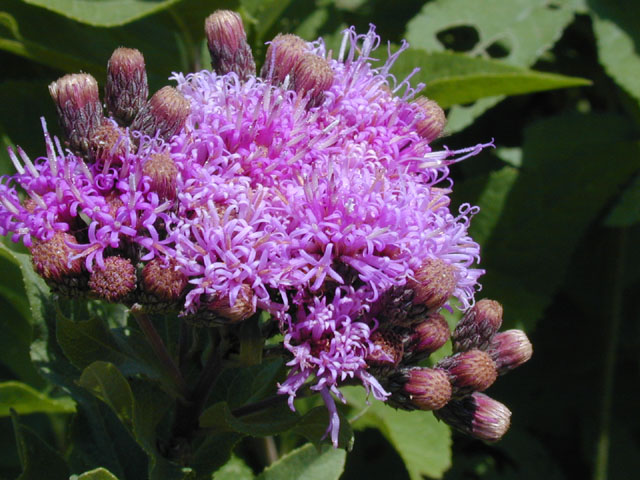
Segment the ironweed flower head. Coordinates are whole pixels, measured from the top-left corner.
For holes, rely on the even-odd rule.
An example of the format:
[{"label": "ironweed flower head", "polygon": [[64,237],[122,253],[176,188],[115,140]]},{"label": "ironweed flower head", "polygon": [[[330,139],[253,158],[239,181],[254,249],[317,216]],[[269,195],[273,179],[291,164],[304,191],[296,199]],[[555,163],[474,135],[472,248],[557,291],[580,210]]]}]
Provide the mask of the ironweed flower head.
[{"label": "ironweed flower head", "polygon": [[[63,276],[88,275],[91,294],[115,302],[138,303],[154,311],[164,305],[198,324],[238,323],[260,311],[268,312],[280,327],[291,373],[278,387],[291,406],[302,388],[320,393],[331,413],[327,434],[337,446],[340,421],[334,399],[344,400],[338,388],[346,382],[360,382],[375,398],[385,401],[393,372],[444,344],[450,330],[435,316],[440,308],[451,309],[453,298],[464,310],[471,308],[482,270],[476,267],[480,249],[466,231],[477,208],[464,204],[456,213],[449,209],[449,165],[481,151],[491,143],[460,150],[434,149],[430,142],[443,130],[443,113],[431,101],[411,103],[422,86],[412,87],[407,79],[397,82],[390,69],[407,44],[377,67],[372,65],[380,40],[373,27],[363,35],[347,29],[338,54],[328,53],[322,39],[310,43],[293,36],[278,36],[271,42],[261,77],[257,76],[239,15],[222,11],[207,19],[206,30],[215,70],[172,75],[177,87],[164,87],[147,101],[142,86],[135,95],[120,85],[122,75],[143,79],[144,60],[127,51],[116,52],[109,66],[108,109],[116,118],[105,118],[90,80],[60,81],[55,98],[72,150],[65,150],[58,139],[50,137],[43,120],[46,155],[33,161],[20,149],[10,151],[17,173],[0,181],[0,232],[31,247],[56,241],[58,258],[35,263],[50,282],[63,283]],[[438,408],[448,400],[442,369],[432,376],[440,392],[421,391],[419,408]],[[454,385],[484,387],[473,382],[472,361],[445,368]],[[99,119],[105,130],[94,131]]]}]

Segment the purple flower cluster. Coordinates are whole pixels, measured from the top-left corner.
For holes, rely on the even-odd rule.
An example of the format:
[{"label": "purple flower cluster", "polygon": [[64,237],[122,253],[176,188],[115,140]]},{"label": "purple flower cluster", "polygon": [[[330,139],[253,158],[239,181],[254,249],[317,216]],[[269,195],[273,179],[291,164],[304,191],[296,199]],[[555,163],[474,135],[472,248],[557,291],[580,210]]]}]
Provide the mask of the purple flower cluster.
[{"label": "purple flower cluster", "polygon": [[[152,307],[159,299],[191,321],[239,322],[260,311],[269,312],[279,323],[291,370],[278,392],[288,395],[291,408],[297,393],[304,387],[320,393],[330,412],[329,434],[337,446],[339,423],[334,397],[343,400],[338,387],[355,378],[380,401],[389,399],[391,371],[373,359],[389,359],[397,365],[400,358],[389,325],[397,321],[406,345],[432,345],[430,339],[414,339],[413,327],[455,298],[465,310],[472,306],[482,270],[474,267],[479,258],[479,247],[466,232],[476,208],[464,204],[456,214],[449,207],[452,184],[447,165],[476,154],[490,143],[462,150],[433,150],[431,144],[443,128],[444,116],[435,103],[420,97],[407,79],[398,83],[389,71],[406,44],[378,67],[371,66],[380,40],[373,27],[363,36],[349,28],[335,59],[321,40],[309,43],[279,35],[271,44],[261,76],[257,76],[238,16],[229,12],[221,12],[206,28],[216,71],[173,75],[178,90],[164,88],[148,100],[141,54],[123,50],[111,59],[107,104],[111,116],[100,119],[87,81],[73,77],[55,88],[70,99],[55,97],[62,116],[91,104],[93,123],[77,129],[69,120],[66,135],[75,139],[67,150],[48,134],[43,120],[47,155],[32,162],[22,150],[9,151],[18,173],[0,182],[0,232],[32,248],[35,268],[57,291]],[[118,295],[106,297],[92,286],[100,282],[95,273],[113,268],[132,277]],[[45,257],[38,245],[55,245],[56,259]],[[227,44],[216,51],[217,35]],[[127,72],[135,72],[135,81],[127,83]],[[416,362],[418,350],[406,353]]]}]

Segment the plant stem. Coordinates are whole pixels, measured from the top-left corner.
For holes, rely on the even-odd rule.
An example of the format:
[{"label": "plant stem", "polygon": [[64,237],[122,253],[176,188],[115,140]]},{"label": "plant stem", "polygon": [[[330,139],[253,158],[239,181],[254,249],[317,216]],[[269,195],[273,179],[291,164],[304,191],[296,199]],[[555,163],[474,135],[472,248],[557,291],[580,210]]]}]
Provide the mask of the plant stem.
[{"label": "plant stem", "polygon": [[173,360],[166,347],[162,339],[151,321],[140,305],[135,304],[130,309],[140,328],[150,344],[157,358],[160,360],[171,376],[180,392],[184,395],[188,389],[180,371]]},{"label": "plant stem", "polygon": [[613,399],[616,353],[622,314],[622,302],[624,286],[624,273],[627,233],[625,228],[617,229],[616,248],[616,254],[614,258],[611,304],[609,311],[609,327],[603,367],[602,388],[602,393],[600,409],[600,419],[593,478],[595,480],[606,480],[608,476],[611,416]]}]

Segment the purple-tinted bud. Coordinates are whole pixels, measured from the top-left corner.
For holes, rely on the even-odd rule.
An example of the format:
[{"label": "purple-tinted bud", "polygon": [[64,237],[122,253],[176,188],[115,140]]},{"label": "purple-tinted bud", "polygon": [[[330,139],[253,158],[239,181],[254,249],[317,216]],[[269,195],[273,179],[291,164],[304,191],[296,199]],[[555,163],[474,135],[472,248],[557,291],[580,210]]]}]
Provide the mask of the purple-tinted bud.
[{"label": "purple-tinted bud", "polygon": [[161,259],[156,257],[147,263],[142,271],[143,285],[146,292],[154,295],[157,299],[162,301],[173,302],[180,299],[187,285],[187,276],[181,271],[176,269],[177,263],[170,259],[166,265]]},{"label": "purple-tinted bud", "polygon": [[497,371],[496,366],[489,354],[480,350],[472,350],[447,357],[438,362],[437,367],[447,370],[456,395],[485,390],[494,383],[497,377]]},{"label": "purple-tinted bud", "polygon": [[407,396],[409,404],[413,407],[422,410],[437,410],[445,406],[451,398],[452,392],[452,387],[446,371],[436,368],[435,369],[429,368],[417,367],[409,370],[405,374],[407,378],[406,382],[403,387],[403,393]]},{"label": "purple-tinted bud", "polygon": [[381,367],[388,366],[397,366],[403,357],[403,342],[399,335],[393,332],[376,330],[370,336],[371,341],[377,348],[366,357],[366,361],[368,365]]},{"label": "purple-tinted bud", "polygon": [[105,89],[105,103],[110,114],[117,120],[120,125],[127,126],[131,123],[146,102],[149,94],[144,58],[141,52],[136,49],[120,47],[114,51],[108,63],[107,70],[107,79]]},{"label": "purple-tinted bud", "polygon": [[136,273],[135,268],[129,259],[124,258],[117,256],[112,256],[104,259],[104,268],[101,269],[96,266],[89,279],[89,286],[92,292],[97,298],[112,302],[119,302],[124,300],[136,288]]},{"label": "purple-tinted bud", "polygon": [[297,64],[293,71],[293,89],[300,95],[309,97],[308,107],[312,107],[321,104],[324,99],[324,91],[328,90],[333,83],[333,72],[327,60],[322,57],[308,52]]},{"label": "purple-tinted bud", "polygon": [[440,259],[427,259],[417,270],[412,278],[408,278],[407,286],[415,291],[412,303],[426,305],[429,310],[436,310],[444,305],[455,290],[457,282],[455,267]]},{"label": "purple-tinted bud", "polygon": [[417,106],[418,114],[417,121],[415,126],[418,134],[429,142],[433,141],[440,136],[446,124],[446,117],[444,111],[436,102],[425,97],[417,97],[412,103]]},{"label": "purple-tinted bud", "polygon": [[456,352],[466,351],[472,349],[486,349],[490,343],[492,338],[499,329],[502,323],[503,309],[500,303],[496,301],[487,299],[482,299],[475,304],[472,308],[467,311],[456,327],[452,336],[453,348]]},{"label": "purple-tinted bud", "polygon": [[77,241],[75,237],[67,233],[57,232],[46,242],[34,241],[31,251],[34,270],[42,277],[46,280],[56,283],[64,281],[65,277],[78,276],[82,271],[82,262],[80,259],[70,260],[70,257],[76,253],[68,244],[76,245]]},{"label": "purple-tinted bud", "polygon": [[49,92],[55,104],[62,129],[69,142],[70,147],[74,150],[83,153],[88,152],[88,138],[92,131],[101,125],[104,119],[100,102],[97,82],[94,77],[88,74],[70,74],[62,77],[49,85]]},{"label": "purple-tinted bud", "polygon": [[306,54],[310,52],[306,41],[296,35],[290,34],[279,34],[271,41],[267,50],[265,62],[261,72],[261,77],[269,79],[275,83],[283,83],[287,75],[290,75]]},{"label": "purple-tinted bud", "polygon": [[454,428],[464,433],[488,442],[495,442],[501,439],[510,427],[511,411],[503,404],[482,393],[476,392],[466,397],[451,401],[443,408],[435,412],[436,416]]},{"label": "purple-tinted bud", "polygon": [[190,112],[190,105],[188,100],[174,88],[169,86],[165,86],[154,94],[139,113],[131,125],[132,129],[140,131],[150,136],[154,136],[157,132],[162,139],[168,140],[180,131],[184,126],[186,119]]},{"label": "purple-tinted bud", "polygon": [[443,316],[438,313],[432,313],[422,322],[417,324],[413,329],[407,350],[408,350],[412,359],[422,358],[434,352],[443,346],[449,338],[451,333],[448,324]]},{"label": "purple-tinted bud", "polygon": [[89,137],[88,148],[88,154],[92,161],[109,162],[120,165],[122,162],[122,158],[131,146],[131,143],[126,132],[122,129],[110,123],[105,123],[94,130]]},{"label": "purple-tinted bud", "polygon": [[523,330],[513,329],[496,334],[493,338],[487,351],[494,361],[500,375],[504,374],[528,361],[531,357],[533,352],[532,344]]},{"label": "purple-tinted bud", "polygon": [[252,290],[248,285],[243,285],[233,305],[230,305],[229,297],[218,297],[212,300],[208,305],[208,309],[224,320],[225,319],[232,323],[241,322],[255,313],[255,308],[254,299],[255,295]]},{"label": "purple-tinted bud", "polygon": [[162,153],[152,154],[148,160],[143,164],[143,173],[151,178],[151,189],[157,193],[161,200],[173,200],[176,196],[176,185],[178,173],[178,169],[174,161],[168,153],[164,152]]},{"label": "purple-tinted bud", "polygon": [[213,70],[220,75],[235,72],[243,81],[257,72],[251,50],[246,40],[246,35],[241,17],[237,13],[227,10],[218,10],[209,16],[205,21],[205,32],[212,63]]}]

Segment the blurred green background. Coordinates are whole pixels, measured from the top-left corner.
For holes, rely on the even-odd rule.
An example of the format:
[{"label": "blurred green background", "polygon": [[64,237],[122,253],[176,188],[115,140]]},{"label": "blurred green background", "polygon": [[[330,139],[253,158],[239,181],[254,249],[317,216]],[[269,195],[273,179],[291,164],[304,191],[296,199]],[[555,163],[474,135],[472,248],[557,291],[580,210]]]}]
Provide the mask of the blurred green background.
[{"label": "blurred green background", "polygon": [[[152,92],[165,84],[172,71],[192,71],[208,67],[208,54],[203,39],[203,19],[216,8],[232,8],[242,15],[257,62],[263,61],[264,43],[280,32],[293,32],[310,41],[322,35],[330,48],[337,48],[342,30],[352,24],[362,33],[373,23],[384,42],[377,55],[386,58],[386,42],[396,45],[407,38],[412,48],[399,59],[393,73],[401,80],[417,66],[422,70],[411,80],[428,84],[423,93],[445,106],[449,120],[446,135],[436,143],[457,149],[495,138],[496,148],[454,166],[455,202],[478,204],[482,209],[472,223],[471,233],[482,246],[483,290],[478,297],[496,298],[505,305],[505,326],[525,329],[534,344],[533,360],[489,389],[489,394],[513,410],[512,430],[497,444],[489,445],[447,432],[430,440],[435,445],[411,449],[406,445],[422,445],[419,424],[403,439],[396,439],[372,420],[354,424],[357,436],[341,478],[393,479],[431,477],[450,479],[631,479],[640,469],[640,347],[640,309],[634,300],[640,295],[640,125],[640,3],[633,0],[435,0],[431,1],[333,0],[234,0],[224,1],[176,0],[1,0],[0,13],[0,174],[14,172],[5,147],[19,144],[33,158],[45,152],[39,118],[44,115],[52,132],[59,133],[46,85],[68,72],[89,71],[104,85],[106,61],[117,46],[136,47],[145,54]],[[50,404],[20,411],[20,421],[65,456],[70,405],[47,398],[52,388],[31,365],[29,347],[40,326],[32,322],[19,269],[4,253],[0,260],[0,478],[16,478],[22,471],[9,414],[15,382],[30,386]],[[259,471],[263,465],[244,456],[250,467]]]}]

